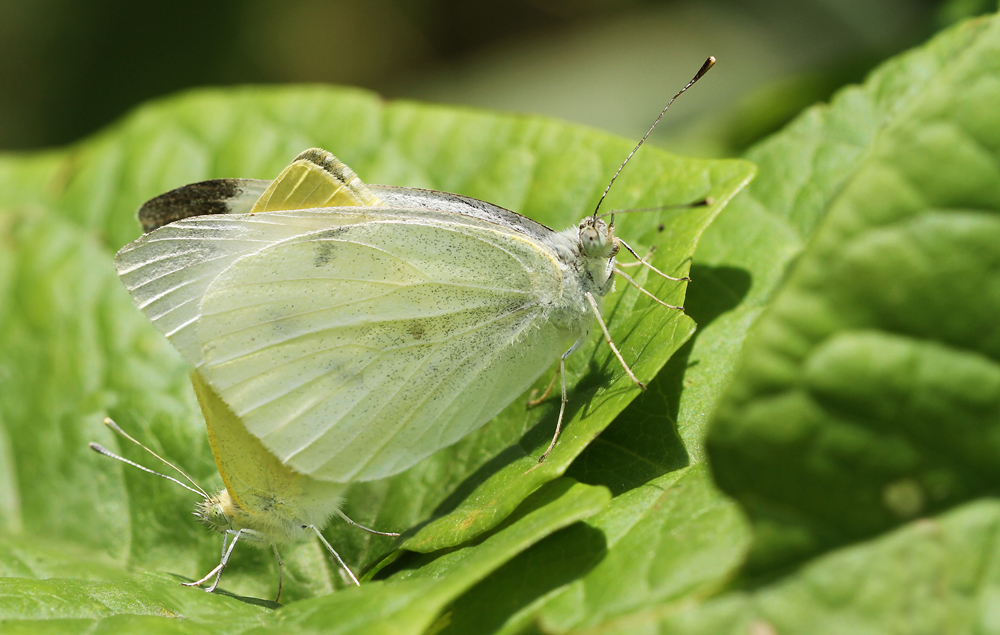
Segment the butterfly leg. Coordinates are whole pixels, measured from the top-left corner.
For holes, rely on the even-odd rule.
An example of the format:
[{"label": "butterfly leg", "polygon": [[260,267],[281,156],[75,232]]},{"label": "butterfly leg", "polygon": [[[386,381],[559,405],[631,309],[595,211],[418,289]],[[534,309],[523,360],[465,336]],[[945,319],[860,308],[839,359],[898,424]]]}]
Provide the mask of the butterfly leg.
[{"label": "butterfly leg", "polygon": [[205,589],[208,592],[213,592],[217,587],[221,579],[221,576],[227,566],[228,561],[237,542],[244,530],[240,529],[234,533],[234,537],[227,550],[225,547],[226,540],[231,532],[227,530],[223,544],[224,552],[220,563],[216,567],[200,580],[188,583],[181,583],[185,586],[200,586],[214,575],[217,577],[209,588]]},{"label": "butterfly leg", "polygon": [[564,353],[560,356],[559,363],[559,367],[557,373],[561,380],[561,400],[559,413],[557,419],[556,429],[551,442],[543,454],[539,457],[538,462],[542,463],[554,447],[560,434],[566,406],[568,400],[565,376],[565,359],[577,349],[582,343],[586,337],[586,334],[580,338]]},{"label": "butterfly leg", "polygon": [[555,384],[555,381],[560,373],[558,369],[549,384],[541,396],[534,398],[538,390],[533,390],[529,397],[527,404],[528,407],[533,407],[541,403],[547,398]]},{"label": "butterfly leg", "polygon": [[274,601],[277,603],[280,599],[281,594],[282,590],[282,578],[283,562],[277,549],[275,545],[271,545],[278,564],[278,588],[276,596]]},{"label": "butterfly leg", "polygon": [[605,336],[606,341],[628,375],[632,380],[640,389],[645,390],[646,386],[639,381],[623,358],[620,352],[613,342],[609,332],[605,324],[601,315],[600,310],[592,294],[588,291],[585,295],[600,326]]},{"label": "butterfly leg", "polygon": [[[689,281],[692,279],[687,276],[678,278],[665,274],[647,261],[646,258],[640,258],[636,252],[626,243],[619,238],[619,243],[622,245],[637,259],[638,263],[627,263],[618,266],[630,266],[641,265],[647,267],[662,277],[674,281]],[[653,254],[651,250],[650,255]]]},{"label": "butterfly leg", "polygon": [[312,525],[304,526],[302,528],[312,529],[326,547],[333,555],[337,561],[348,575],[354,584],[360,586],[358,579],[322,534],[316,526]]},{"label": "butterfly leg", "polygon": [[661,305],[667,308],[683,311],[685,309],[681,306],[676,306],[665,303],[640,285],[623,271],[617,267],[616,267],[614,272],[621,276],[630,284],[641,292],[654,300]]},{"label": "butterfly leg", "polygon": [[337,510],[338,515],[349,524],[371,534],[394,537],[401,535],[399,533],[391,532],[381,532],[366,527],[352,520],[341,511]]},{"label": "butterfly leg", "polygon": [[656,245],[651,246],[645,257],[639,258],[637,253],[634,252],[630,246],[619,238],[619,242],[638,259],[634,262],[622,263],[616,263],[617,266],[624,267],[637,267],[644,266],[656,251],[657,247]]}]

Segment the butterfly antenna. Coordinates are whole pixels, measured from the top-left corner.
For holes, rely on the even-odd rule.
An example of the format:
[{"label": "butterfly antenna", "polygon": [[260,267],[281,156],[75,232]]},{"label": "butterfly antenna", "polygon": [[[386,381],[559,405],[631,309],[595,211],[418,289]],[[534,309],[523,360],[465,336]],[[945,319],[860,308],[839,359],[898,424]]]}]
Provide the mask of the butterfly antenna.
[{"label": "butterfly antenna", "polygon": [[625,159],[612,178],[601,197],[595,209],[593,217],[596,221],[598,211],[602,203],[621,171],[649,136],[665,114],[674,101],[682,94],[706,74],[716,61],[714,57],[710,56],[705,62],[693,78],[679,91],[671,98],[647,132]]},{"label": "butterfly antenna", "polygon": [[606,216],[612,216],[616,214],[621,214],[670,210],[673,209],[685,209],[699,207],[710,206],[714,204],[714,198],[710,196],[699,200],[688,203],[672,204],[640,208],[636,208],[618,209],[598,215],[597,218],[602,218]]},{"label": "butterfly antenna", "polygon": [[104,424],[116,433],[130,441],[176,471],[188,481],[195,489],[172,477],[156,472],[113,453],[97,443],[89,443],[91,449],[98,453],[123,462],[155,475],[168,479],[197,494],[206,499],[211,497],[195,481],[182,470],[162,457],[127,433],[110,418],[105,418]]},{"label": "butterfly antenna", "polygon": [[160,473],[113,453],[97,443],[92,442],[88,444],[92,450],[104,456],[117,460],[146,472],[169,480],[200,496],[204,496],[204,492],[197,490],[178,480],[170,476]]}]

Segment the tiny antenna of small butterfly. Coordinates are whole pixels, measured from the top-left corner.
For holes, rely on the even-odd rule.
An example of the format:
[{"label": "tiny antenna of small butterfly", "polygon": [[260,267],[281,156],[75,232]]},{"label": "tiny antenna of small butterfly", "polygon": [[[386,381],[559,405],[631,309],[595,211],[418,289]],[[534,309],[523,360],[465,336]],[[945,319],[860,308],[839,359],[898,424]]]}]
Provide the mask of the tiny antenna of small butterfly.
[{"label": "tiny antenna of small butterfly", "polygon": [[[105,418],[104,424],[118,434],[144,450],[183,476],[193,487],[188,485],[173,477],[155,471],[112,452],[96,442],[90,442],[89,447],[99,454],[117,460],[146,472],[169,480],[207,500],[211,499],[204,489],[182,470],[159,455],[142,443],[128,434],[110,418]],[[222,559],[219,565],[201,580],[196,583],[184,583],[185,586],[198,586],[216,574],[215,583],[208,589],[209,593],[214,590],[237,541],[228,542],[228,533],[223,538]],[[341,511],[336,509],[337,514],[345,521],[351,525],[372,534],[395,537],[400,533],[375,531],[352,520]],[[316,529],[316,534],[347,572],[357,585],[357,579],[323,535]],[[271,546],[278,564],[278,589],[275,603],[279,600],[281,595],[283,562],[275,544]]]},{"label": "tiny antenna of small butterfly", "polygon": [[206,500],[210,498],[206,491],[201,487],[182,470],[162,457],[128,434],[110,418],[105,418],[104,424],[118,434],[127,439],[182,475],[193,487],[193,488],[173,477],[155,471],[111,452],[99,444],[94,442],[89,443],[89,447],[94,451],[105,456],[122,462],[149,473],[165,478],[202,497]]},{"label": "tiny antenna of small butterfly", "polygon": [[[704,63],[694,77],[670,99],[657,118],[646,133],[640,140],[635,147],[629,154],[615,173],[602,195],[595,209],[593,216],[595,221],[598,217],[598,212],[611,187],[625,166],[649,136],[677,98],[704,76],[715,64],[716,58],[710,56]],[[613,214],[610,221],[613,225]]]},{"label": "tiny antenna of small butterfly", "polygon": [[[182,470],[159,455],[142,443],[128,434],[110,418],[106,416],[104,424],[118,434],[144,450],[179,473],[195,487],[193,488],[175,478],[158,472],[125,458],[110,451],[98,443],[90,442],[89,447],[94,451],[102,455],[119,461],[151,474],[167,479],[200,496],[205,500],[210,500],[210,495]],[[276,546],[272,545],[273,551],[278,563],[278,589],[275,602],[280,599],[282,588],[282,577],[283,562]],[[232,542],[227,550],[228,533],[223,539],[223,556],[224,562],[228,560],[236,541]],[[218,577],[210,590],[213,590],[221,578],[221,569],[225,567],[221,565],[206,576],[205,581],[218,571]],[[192,586],[189,582],[184,586]]]}]

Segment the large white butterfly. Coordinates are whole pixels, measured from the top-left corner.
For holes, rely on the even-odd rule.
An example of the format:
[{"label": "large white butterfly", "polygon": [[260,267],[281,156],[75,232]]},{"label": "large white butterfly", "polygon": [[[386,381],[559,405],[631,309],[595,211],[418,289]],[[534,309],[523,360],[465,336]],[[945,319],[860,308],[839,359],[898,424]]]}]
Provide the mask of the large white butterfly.
[{"label": "large white butterfly", "polygon": [[392,476],[478,428],[524,391],[556,360],[582,340],[599,311],[601,297],[611,290],[619,241],[605,220],[588,215],[577,227],[562,233],[492,204],[452,194],[387,186],[366,186],[331,154],[316,149],[304,152],[273,182],[224,181],[194,184],[151,200],[139,213],[145,225],[177,200],[186,200],[185,210],[199,209],[190,202],[192,192],[240,192],[226,201],[226,215],[201,215],[174,221],[149,233],[122,249],[115,260],[118,272],[135,301],[262,444],[290,468],[318,479],[343,483]]},{"label": "large white butterfly", "polygon": [[[300,154],[274,181],[227,179],[190,184],[150,200],[138,212],[145,234],[119,251],[114,264],[137,305],[194,367],[193,379],[208,425],[214,453],[227,489],[203,502],[201,517],[216,528],[265,546],[285,542],[323,524],[336,509],[335,492],[326,485],[378,479],[396,474],[479,428],[536,381],[555,359],[562,361],[583,341],[595,319],[627,373],[641,386],[613,344],[601,317],[601,298],[612,290],[616,271],[616,255],[623,244],[597,212],[561,233],[499,206],[459,195],[411,188],[367,185],[330,153],[313,148]],[[567,400],[564,378],[557,434]],[[709,60],[688,87],[712,66]]]}]

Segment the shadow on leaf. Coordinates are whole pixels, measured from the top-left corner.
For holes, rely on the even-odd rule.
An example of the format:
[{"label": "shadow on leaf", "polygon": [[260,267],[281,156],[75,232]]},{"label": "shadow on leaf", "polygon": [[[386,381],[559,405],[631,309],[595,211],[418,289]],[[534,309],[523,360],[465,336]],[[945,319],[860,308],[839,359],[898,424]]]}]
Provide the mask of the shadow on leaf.
[{"label": "shadow on leaf", "polygon": [[642,395],[630,404],[615,420],[574,462],[566,474],[584,483],[607,486],[616,497],[663,474],[688,466],[690,459],[677,430],[678,409],[687,369],[693,365],[690,356],[700,332],[717,318],[740,304],[750,288],[751,276],[746,270],[732,267],[713,267],[695,264],[691,269],[692,282],[688,288],[684,311],[698,323],[698,330],[671,358]]},{"label": "shadow on leaf", "polygon": [[[258,598],[238,595],[225,590],[226,589],[220,587],[212,592],[216,595],[225,596],[244,603],[270,609],[277,609],[282,607],[283,605],[273,600],[269,600]],[[180,583],[187,583],[195,581],[191,578],[176,574],[168,574]],[[205,592],[205,588],[196,587],[187,589],[192,593],[200,591]]]}]

